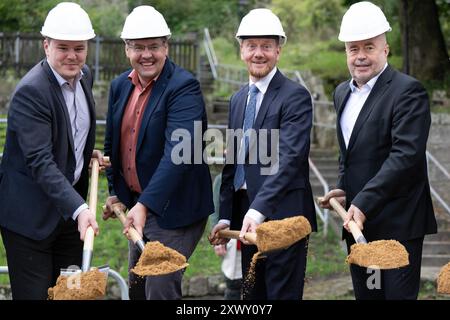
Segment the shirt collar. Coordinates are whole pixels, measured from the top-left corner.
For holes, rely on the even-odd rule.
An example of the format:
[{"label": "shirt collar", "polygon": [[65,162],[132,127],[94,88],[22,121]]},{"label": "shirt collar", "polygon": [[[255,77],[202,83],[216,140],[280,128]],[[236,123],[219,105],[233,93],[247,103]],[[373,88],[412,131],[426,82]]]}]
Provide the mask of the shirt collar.
[{"label": "shirt collar", "polygon": [[277,67],[274,67],[269,74],[264,77],[260,79],[256,82],[253,82],[250,78],[249,83],[249,87],[254,84],[256,85],[256,86],[263,95],[265,94],[272,79],[276,73],[277,71]]},{"label": "shirt collar", "polygon": [[135,87],[137,87],[142,91],[143,91],[149,87],[151,85],[158,79],[159,75],[152,80],[144,87],[142,87],[142,86],[139,79],[138,74],[134,68],[130,73],[129,72],[128,78],[132,83]]},{"label": "shirt collar", "polygon": [[[386,68],[387,68],[388,64],[386,61],[385,65],[381,71],[375,76],[371,79],[365,84],[364,83],[363,87],[367,86],[370,91],[374,86],[377,80]],[[358,88],[354,83],[354,79],[352,78],[349,84],[351,91],[352,92],[353,92]]]},{"label": "shirt collar", "polygon": [[[70,83],[59,74],[51,65],[48,61],[48,59],[47,58],[47,62],[51,69],[57,81],[61,88],[66,83],[70,85]],[[75,79],[74,83],[75,83],[81,79],[84,74],[82,70],[80,70],[80,72]]]}]

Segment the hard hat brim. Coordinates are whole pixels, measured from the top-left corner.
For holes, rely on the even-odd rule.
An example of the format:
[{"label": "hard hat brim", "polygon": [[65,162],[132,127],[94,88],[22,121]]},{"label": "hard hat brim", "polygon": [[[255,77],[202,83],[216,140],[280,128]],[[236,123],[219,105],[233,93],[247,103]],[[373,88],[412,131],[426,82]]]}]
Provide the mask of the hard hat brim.
[{"label": "hard hat brim", "polygon": [[83,35],[76,35],[57,33],[45,32],[41,31],[42,36],[57,40],[74,41],[84,41],[92,39],[96,36],[94,32]]},{"label": "hard hat brim", "polygon": [[337,39],[343,42],[349,42],[360,41],[370,39],[378,36],[387,32],[393,31],[391,30],[393,29],[389,27],[388,29],[380,33],[380,32],[363,33],[361,34],[344,35],[340,33]]}]

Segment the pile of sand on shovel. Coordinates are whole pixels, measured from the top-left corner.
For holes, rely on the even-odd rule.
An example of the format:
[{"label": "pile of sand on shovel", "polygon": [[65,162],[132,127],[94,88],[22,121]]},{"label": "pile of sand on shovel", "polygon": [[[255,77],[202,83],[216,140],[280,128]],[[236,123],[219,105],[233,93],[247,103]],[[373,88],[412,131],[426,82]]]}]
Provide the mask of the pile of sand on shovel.
[{"label": "pile of sand on shovel", "polygon": [[137,275],[142,276],[151,276],[168,274],[184,268],[188,266],[185,256],[184,256],[175,250],[165,246],[158,241],[153,241],[151,242],[147,242],[141,255],[135,267],[131,271]]},{"label": "pile of sand on shovel", "polygon": [[263,253],[270,251],[282,249],[286,248],[298,241],[304,238],[312,232],[311,226],[308,220],[303,216],[297,216],[288,218],[280,220],[274,220],[262,223],[256,228],[258,252],[254,254],[245,282],[249,284],[254,283],[255,275],[255,269],[257,261]]},{"label": "pile of sand on shovel", "polygon": [[379,240],[363,244],[353,244],[350,249],[350,253],[346,260],[347,263],[354,264],[364,267],[369,267],[373,269],[394,269],[409,265],[409,254],[401,243],[395,240]]},{"label": "pile of sand on shovel", "polygon": [[437,279],[437,292],[441,294],[450,294],[450,262],[441,268],[441,269]]},{"label": "pile of sand on shovel", "polygon": [[98,269],[94,269],[87,272],[81,272],[70,275],[60,275],[57,280],[56,286],[48,289],[48,300],[94,300],[104,296],[106,292],[107,274],[99,271]]}]

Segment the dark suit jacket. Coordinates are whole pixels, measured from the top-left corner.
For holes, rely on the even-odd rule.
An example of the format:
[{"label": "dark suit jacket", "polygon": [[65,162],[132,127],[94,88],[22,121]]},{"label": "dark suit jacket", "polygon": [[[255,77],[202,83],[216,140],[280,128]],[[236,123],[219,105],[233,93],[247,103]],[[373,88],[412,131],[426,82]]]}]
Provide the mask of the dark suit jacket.
[{"label": "dark suit jacket", "polygon": [[[249,144],[249,151],[244,168],[250,207],[257,210],[271,220],[276,220],[298,215],[303,215],[308,219],[314,231],[316,227],[316,219],[309,177],[309,165],[308,160],[310,145],[310,132],[312,124],[312,105],[310,93],[302,86],[290,80],[277,71],[270,83],[262,102],[253,127],[257,131],[258,141],[265,138],[259,134],[261,129],[268,129],[267,142],[269,152],[272,143],[277,144],[276,139],[272,139],[271,129],[279,129],[279,167],[275,174],[267,175],[261,174],[261,168],[268,168],[271,164],[263,164],[258,157],[256,164],[248,164],[248,157],[253,146]],[[232,228],[240,228],[242,221],[242,217],[237,217],[233,205],[235,193],[233,184],[237,152],[236,148],[239,144],[238,139],[234,139],[234,158],[233,163],[227,163],[223,170],[220,201],[220,219],[230,219]],[[233,95],[230,102],[229,129],[242,129],[249,88],[247,85]],[[231,151],[230,143],[232,139],[228,139],[227,153]]]},{"label": "dark suit jacket", "polygon": [[92,91],[93,80],[87,66],[83,68],[84,75],[80,82],[86,95],[89,107],[91,123],[84,152],[84,165],[81,176],[74,189],[72,185],[76,165],[70,121],[67,107],[60,86],[45,59],[31,69],[21,80],[13,93],[9,109],[7,134],[5,148],[0,171],[0,226],[35,240],[45,239],[53,231],[62,217],[66,220],[71,218],[76,209],[85,202],[89,181],[88,168],[95,142],[95,115]]},{"label": "dark suit jacket", "polygon": [[433,210],[427,173],[426,146],[431,120],[427,93],[419,82],[415,79],[392,69],[389,65],[380,76],[368,97],[358,117],[351,135],[348,148],[345,147],[340,124],[342,112],[350,95],[349,80],[337,86],[334,95],[334,102],[337,112],[337,131],[340,148],[340,175],[337,187],[346,191],[348,208],[351,203],[358,207],[367,217],[363,232],[369,241],[383,239],[409,240],[436,232],[437,228]]},{"label": "dark suit jacket", "polygon": [[[171,159],[172,150],[179,142],[178,138],[171,142],[172,133],[177,129],[183,129],[194,138],[194,121],[198,124],[196,136],[201,141],[203,132],[207,129],[207,119],[203,100],[198,81],[188,72],[176,65],[167,58],[164,68],[154,85],[144,113],[139,133],[136,151],[136,165],[139,181],[143,191],[138,201],[145,205],[157,218],[158,223],[161,228],[172,229],[189,225],[206,217],[214,211],[212,196],[212,185],[209,169],[206,163],[195,164],[174,164]],[[110,194],[115,194],[128,208],[134,206],[133,196],[122,175],[122,168],[120,160],[120,137],[122,117],[130,95],[135,87],[128,78],[129,70],[114,80],[111,85],[107,121],[107,128],[105,140],[105,155],[110,155],[112,166],[107,172],[110,190]],[[192,153],[191,163],[194,159],[194,139],[189,144]]]}]

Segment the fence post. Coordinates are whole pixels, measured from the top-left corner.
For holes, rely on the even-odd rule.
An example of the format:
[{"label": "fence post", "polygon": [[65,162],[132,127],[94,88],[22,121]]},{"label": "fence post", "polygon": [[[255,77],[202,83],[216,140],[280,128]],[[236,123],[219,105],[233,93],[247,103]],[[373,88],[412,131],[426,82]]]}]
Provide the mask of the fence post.
[{"label": "fence post", "polygon": [[20,33],[18,32],[17,31],[16,36],[14,49],[15,59],[14,61],[15,65],[16,73],[17,77],[20,77]]},{"label": "fence post", "polygon": [[99,78],[99,64],[100,46],[100,36],[98,36],[96,37],[95,48],[95,74],[94,76],[95,82],[98,82]]}]

